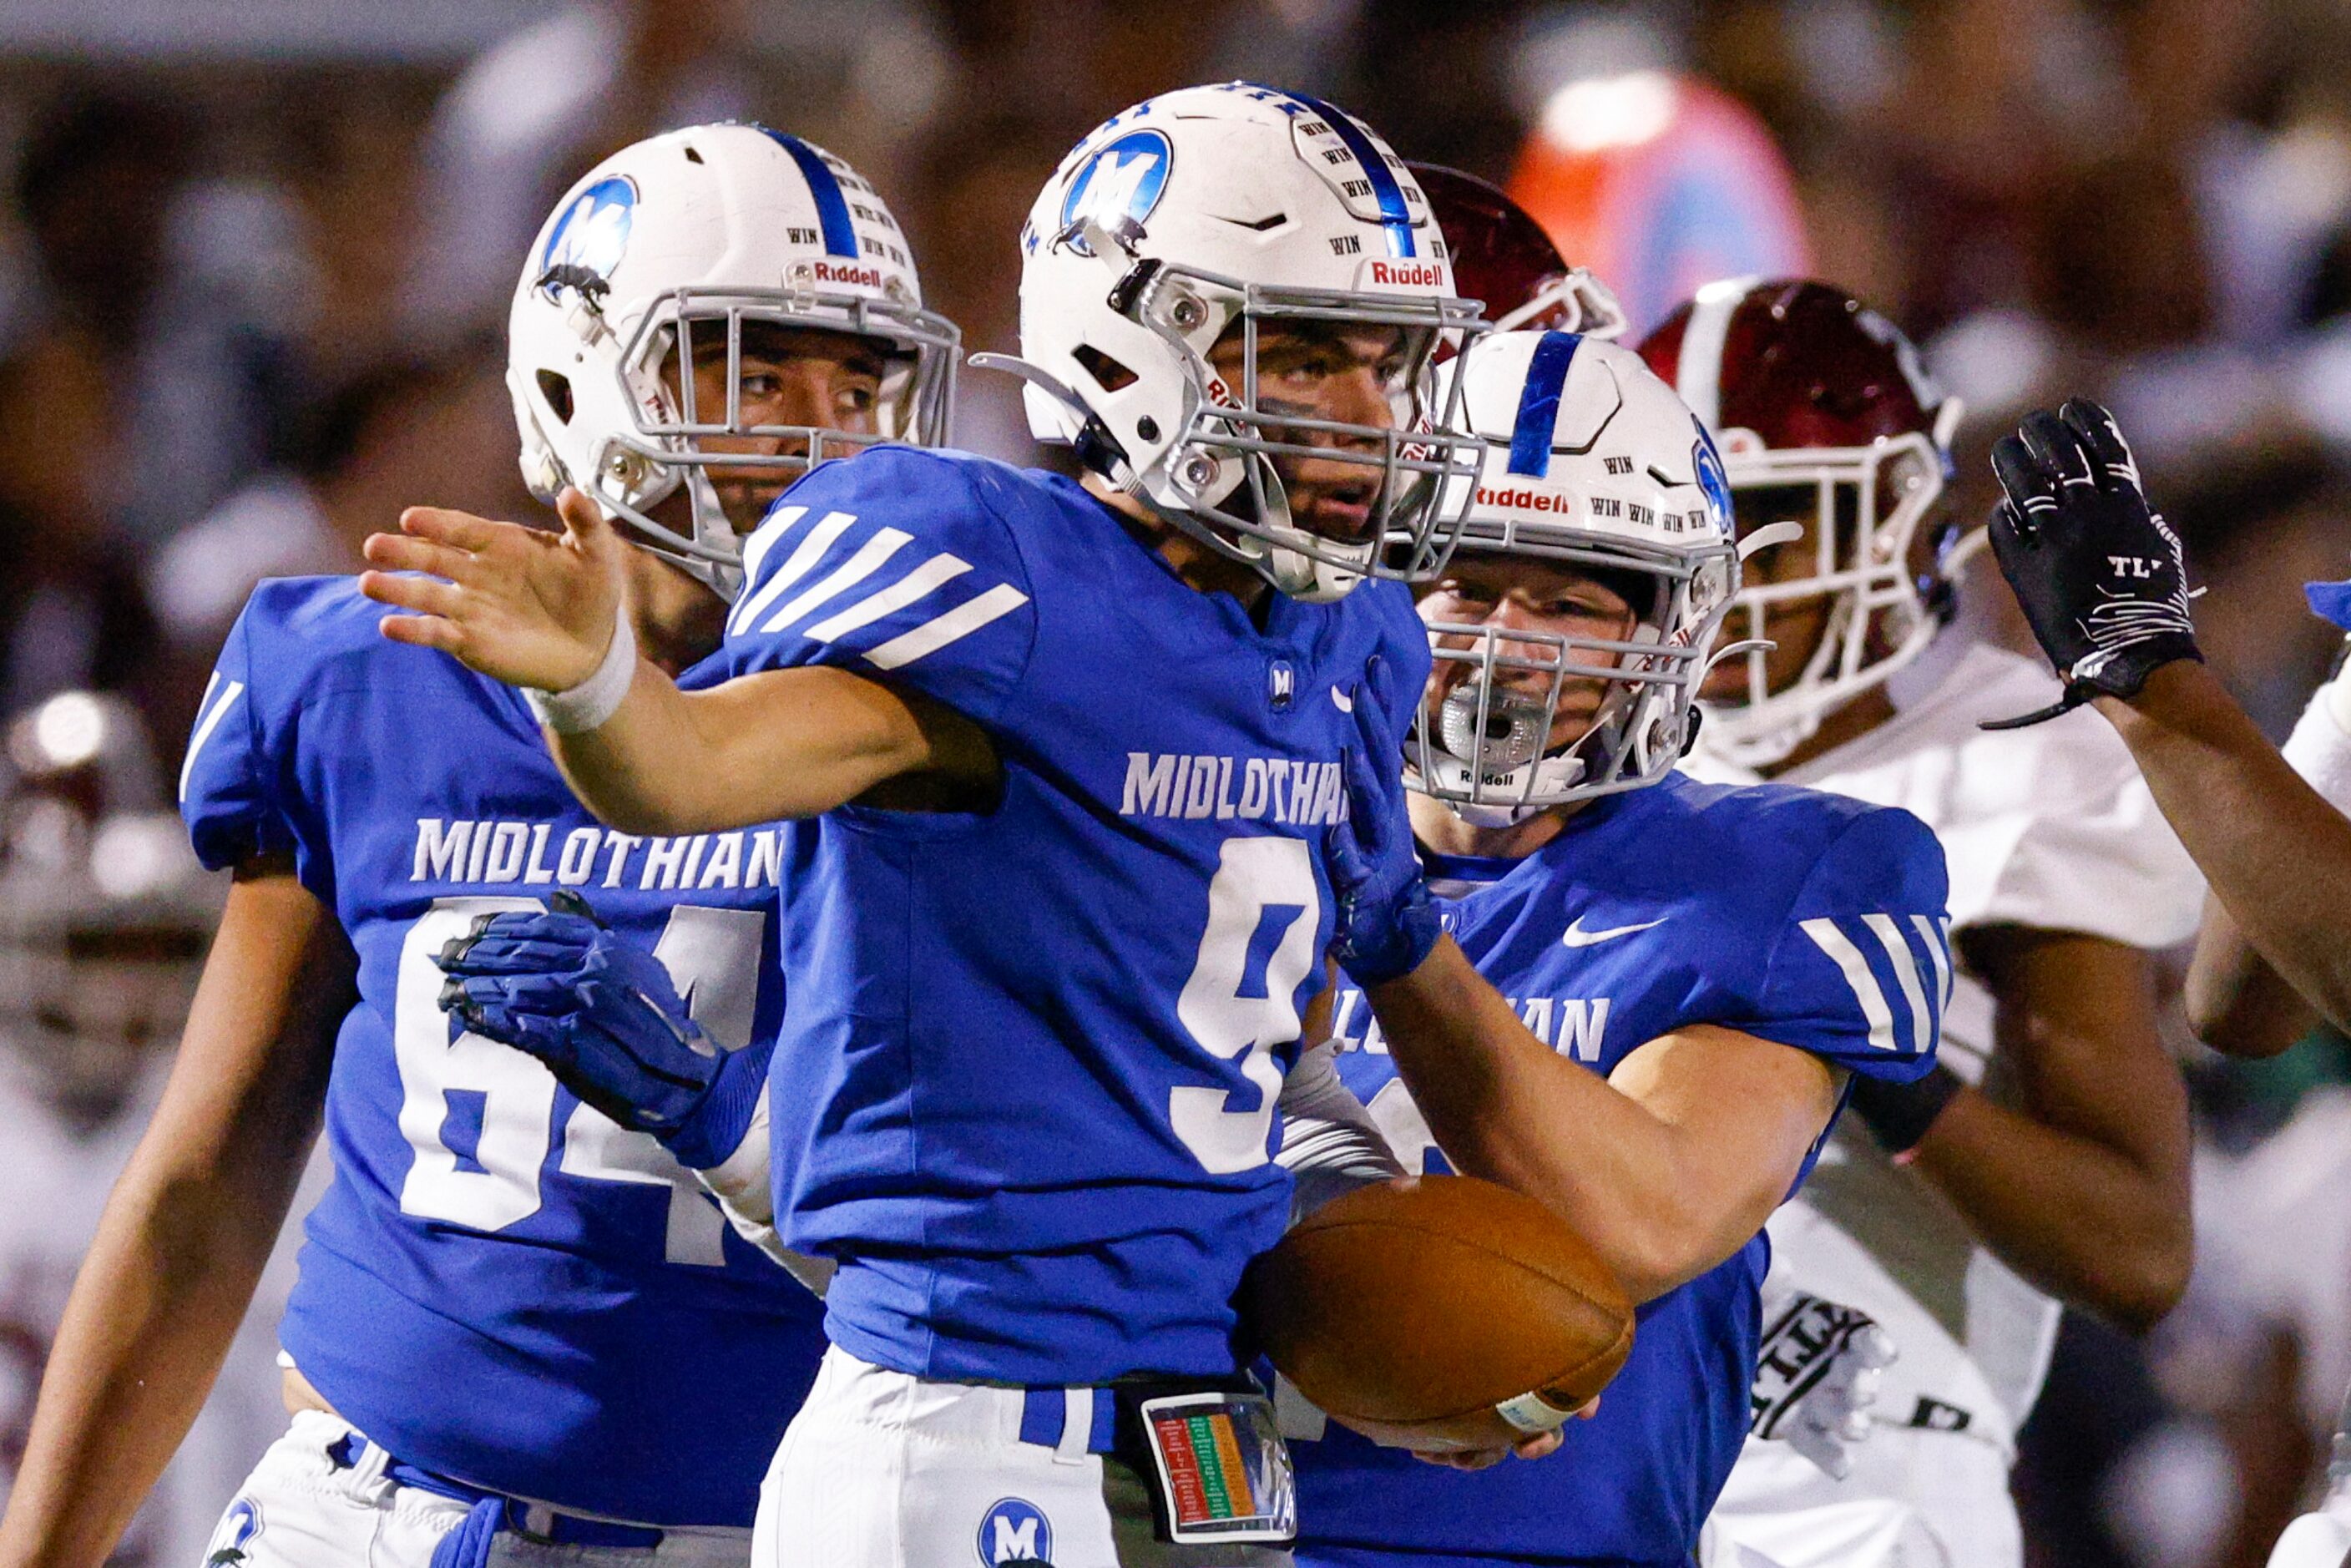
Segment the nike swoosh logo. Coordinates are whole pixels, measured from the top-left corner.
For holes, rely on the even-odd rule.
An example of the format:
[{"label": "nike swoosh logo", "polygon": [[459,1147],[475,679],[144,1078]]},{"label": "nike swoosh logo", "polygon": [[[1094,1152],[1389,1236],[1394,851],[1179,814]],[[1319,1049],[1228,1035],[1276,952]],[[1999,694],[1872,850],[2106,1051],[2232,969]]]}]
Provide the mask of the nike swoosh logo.
[{"label": "nike swoosh logo", "polygon": [[1353,712],[1354,705],[1353,697],[1335,686],[1330,689],[1331,699],[1341,713],[1350,714]]},{"label": "nike swoosh logo", "polygon": [[1665,923],[1667,916],[1644,923],[1595,931],[1588,931],[1582,928],[1580,915],[1562,935],[1562,944],[1569,948],[1579,948],[1604,943],[1622,936],[1653,928]]}]

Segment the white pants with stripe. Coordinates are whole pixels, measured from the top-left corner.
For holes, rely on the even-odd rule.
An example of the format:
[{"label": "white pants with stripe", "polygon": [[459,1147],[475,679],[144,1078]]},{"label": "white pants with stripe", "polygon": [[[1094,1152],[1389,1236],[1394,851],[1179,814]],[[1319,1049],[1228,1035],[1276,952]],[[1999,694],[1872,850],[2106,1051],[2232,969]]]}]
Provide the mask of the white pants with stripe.
[{"label": "white pants with stripe", "polygon": [[[225,1513],[208,1550],[209,1568],[429,1568],[435,1547],[469,1512],[464,1502],[392,1482],[381,1474],[381,1460],[339,1466],[329,1453],[354,1432],[347,1423],[324,1412],[296,1413],[287,1432],[267,1449]],[[658,1546],[638,1549],[543,1543],[508,1530],[496,1532],[488,1560],[492,1568],[746,1568],[750,1535],[742,1530],[667,1530]]]},{"label": "white pants with stripe", "polygon": [[1059,1448],[1020,1440],[1023,1390],[925,1380],[867,1364],[835,1346],[828,1352],[811,1393],[788,1430],[763,1486],[752,1550],[753,1568],[991,1568],[1002,1563],[1042,1561],[1060,1568],[1276,1568],[1290,1563],[1288,1552],[1242,1545],[1178,1547],[1155,1541],[1145,1483],[1121,1461],[1086,1450],[1084,1411],[1074,1412]]}]

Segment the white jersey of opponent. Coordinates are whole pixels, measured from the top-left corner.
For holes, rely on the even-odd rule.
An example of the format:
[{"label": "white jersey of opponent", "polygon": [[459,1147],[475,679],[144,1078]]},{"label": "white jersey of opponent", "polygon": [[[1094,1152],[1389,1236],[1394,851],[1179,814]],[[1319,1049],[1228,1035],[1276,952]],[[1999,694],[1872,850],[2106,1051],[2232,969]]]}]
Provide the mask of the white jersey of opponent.
[{"label": "white jersey of opponent", "polygon": [[[92,1129],[82,1130],[63,1120],[12,1047],[0,1042],[0,1170],[6,1173],[5,1202],[0,1202],[0,1502],[13,1487],[38,1385],[71,1286],[96,1232],[101,1211],[160,1096],[170,1059],[158,1058],[115,1117]],[[219,1516],[256,1458],[285,1426],[274,1330],[293,1275],[292,1248],[282,1246],[272,1259],[217,1382],[187,1437],[109,1563],[111,1568],[193,1568],[204,1563]],[[315,1197],[319,1183],[310,1181],[297,1202]]]},{"label": "white jersey of opponent", "polygon": [[[2039,664],[1954,627],[1886,685],[1896,715],[1867,734],[1774,779],[1908,810],[1934,829],[1948,856],[1952,929],[2010,924],[2087,934],[2139,947],[2162,948],[2188,939],[2198,925],[2203,881],[2165,821],[2122,742],[2095,714],[2079,713],[2017,731],[1983,732],[1978,721],[2030,712],[2055,699],[2056,684]],[[1969,1434],[2012,1458],[2014,1436],[2039,1394],[2061,1309],[1976,1243],[1954,1208],[1916,1174],[1892,1165],[1854,1118],[1844,1118],[1802,1194],[1772,1217],[1773,1280],[1867,1311],[1896,1337],[1901,1358],[1886,1371],[1876,1409],[1881,1424]],[[1980,981],[1961,969],[1945,1019],[1941,1060],[1997,1099],[2011,1092],[2010,1066],[1993,1051],[1993,998]],[[1734,779],[1738,773],[1702,753],[1688,767],[1702,778]]]}]

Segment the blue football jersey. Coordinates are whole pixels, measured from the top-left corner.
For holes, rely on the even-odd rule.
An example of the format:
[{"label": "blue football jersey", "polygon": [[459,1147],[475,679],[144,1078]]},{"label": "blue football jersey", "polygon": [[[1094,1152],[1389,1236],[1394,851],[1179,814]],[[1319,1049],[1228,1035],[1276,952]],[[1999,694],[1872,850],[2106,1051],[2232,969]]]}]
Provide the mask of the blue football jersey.
[{"label": "blue football jersey", "polygon": [[1258,610],[1189,588],[1108,508],[1071,481],[958,454],[884,447],[819,468],[788,492],[747,548],[747,590],[731,616],[724,656],[737,674],[827,664],[943,701],[987,729],[1002,760],[1002,798],[985,812],[924,814],[848,807],[792,828],[783,904],[784,966],[791,997],[771,1088],[777,1209],[787,1245],[841,1261],[827,1300],[832,1339],[863,1360],[923,1376],[1027,1385],[1092,1384],[1130,1374],[1222,1375],[1236,1366],[1232,1298],[1246,1261],[1282,1234],[1290,1181],[1273,1163],[1279,1086],[1297,1054],[1301,1010],[1321,984],[1332,907],[1320,843],[1346,809],[1338,762],[1357,737],[1351,703],[1374,653],[1395,667],[1397,693],[1416,693],[1428,667],[1425,637],[1400,587],[1375,582],[1321,607],[1270,594]]},{"label": "blue football jersey", "polygon": [[[1591,803],[1550,844],[1520,861],[1436,861],[1447,925],[1480,974],[1510,998],[1530,1030],[1563,1055],[1604,1076],[1639,1046],[1684,1026],[1712,1023],[1785,1044],[1870,1076],[1907,1082],[1929,1070],[1950,981],[1943,855],[1930,831],[1907,813],[1794,788],[1718,788],[1674,773],[1656,786]],[[1296,1442],[1303,1564],[1685,1563],[1746,1434],[1767,1243],[1760,1234],[1729,1260],[1639,1308],[1635,1349],[1591,1420],[1569,1422],[1560,1455],[1467,1473],[1430,1467],[1330,1424],[1320,1439]],[[1335,1000],[1341,1076],[1369,1106],[1407,1170],[1446,1170],[1360,993],[1349,987]]]},{"label": "blue football jersey", "polygon": [[588,817],[559,776],[520,695],[436,653],[390,643],[376,630],[383,610],[337,577],[264,582],[229,634],[198,718],[180,784],[183,813],[200,857],[218,868],[264,852],[290,852],[301,882],[336,914],[357,952],[359,1001],[340,1027],[325,1109],[335,1180],[310,1217],[281,1341],[302,1373],[340,1413],[402,1460],[496,1490],[582,1511],[659,1524],[749,1525],[760,1476],[823,1351],[820,1303],[728,1228],[716,1207],[650,1136],[626,1131],[575,1099],[533,1058],[459,1029],[440,1008],[435,953],[484,910],[537,907],[556,888],[579,889],[601,916],[657,952],[712,1038],[734,1048],[769,1051],[783,999],[773,960],[775,894],[785,848],[778,828],[662,840],[610,831]]}]

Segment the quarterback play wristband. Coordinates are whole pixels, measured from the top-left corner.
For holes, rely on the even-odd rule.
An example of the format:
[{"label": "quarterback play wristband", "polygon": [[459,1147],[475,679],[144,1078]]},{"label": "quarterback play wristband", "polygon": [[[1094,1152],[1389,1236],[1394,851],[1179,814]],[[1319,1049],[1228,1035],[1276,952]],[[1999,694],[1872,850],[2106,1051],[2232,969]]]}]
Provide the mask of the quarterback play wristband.
[{"label": "quarterback play wristband", "polygon": [[2312,788],[2337,810],[2351,813],[2351,737],[2334,710],[2345,693],[2346,675],[2340,674],[2316,691],[2281,751],[2287,761]]},{"label": "quarterback play wristband", "polygon": [[1893,1083],[1865,1077],[1855,1080],[1847,1103],[1886,1153],[1896,1155],[1907,1154],[1921,1142],[1939,1115],[1964,1085],[1955,1072],[1938,1061],[1924,1077],[1909,1083]]},{"label": "quarterback play wristband", "polygon": [[637,658],[636,639],[628,614],[617,614],[613,632],[600,665],[586,680],[564,691],[553,693],[532,687],[522,688],[524,696],[543,726],[559,734],[581,733],[598,728],[610,719],[622,703],[633,681]]}]

